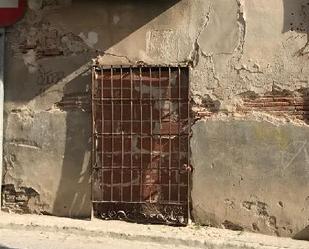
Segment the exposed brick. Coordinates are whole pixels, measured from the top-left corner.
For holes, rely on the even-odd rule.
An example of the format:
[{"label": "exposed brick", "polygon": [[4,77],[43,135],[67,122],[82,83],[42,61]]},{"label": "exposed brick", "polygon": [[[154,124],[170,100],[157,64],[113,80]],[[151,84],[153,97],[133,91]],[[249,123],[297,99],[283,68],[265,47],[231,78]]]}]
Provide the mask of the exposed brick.
[{"label": "exposed brick", "polygon": [[[40,202],[40,197],[39,193],[32,188],[25,187],[21,187],[17,189],[13,184],[2,185],[3,192],[2,190],[3,209],[17,213],[40,213],[41,211],[42,205],[38,202]],[[35,208],[32,203],[31,207],[30,208],[28,204],[30,200],[31,199],[35,199],[37,203]]]},{"label": "exposed brick", "polygon": [[303,96],[292,96],[280,95],[274,93],[274,95],[270,94],[264,95],[265,96],[245,97],[243,99],[243,106],[238,107],[238,111],[246,113],[253,111],[265,112],[270,113],[277,116],[284,116],[288,115],[302,120],[308,121],[309,115],[309,97],[305,95]]}]

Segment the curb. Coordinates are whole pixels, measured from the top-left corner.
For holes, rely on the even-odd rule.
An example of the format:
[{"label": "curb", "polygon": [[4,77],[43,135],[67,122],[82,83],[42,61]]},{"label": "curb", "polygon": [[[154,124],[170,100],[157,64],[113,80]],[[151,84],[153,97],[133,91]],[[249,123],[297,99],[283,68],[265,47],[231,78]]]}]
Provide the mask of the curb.
[{"label": "curb", "polygon": [[86,221],[75,220],[66,218],[49,217],[32,215],[14,215],[0,213],[0,229],[5,229],[18,230],[58,232],[69,234],[73,234],[81,236],[108,238],[152,243],[177,246],[184,246],[196,248],[223,249],[302,249],[309,249],[309,242],[292,240],[287,238],[280,238],[243,232],[238,232],[220,229],[201,227],[203,228],[191,226],[183,228],[177,227],[172,227],[156,225],[142,225],[117,221],[104,221],[100,220]]}]

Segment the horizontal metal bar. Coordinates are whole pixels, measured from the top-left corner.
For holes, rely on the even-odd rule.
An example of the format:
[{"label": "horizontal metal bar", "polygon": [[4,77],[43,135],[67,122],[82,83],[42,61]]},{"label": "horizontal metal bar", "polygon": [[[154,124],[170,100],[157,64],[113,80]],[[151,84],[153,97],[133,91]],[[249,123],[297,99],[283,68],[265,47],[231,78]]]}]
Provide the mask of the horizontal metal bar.
[{"label": "horizontal metal bar", "polygon": [[[145,65],[147,64],[139,65],[113,65],[113,68],[118,69],[120,68],[125,69],[130,69],[130,68],[134,70],[134,69],[145,68],[149,69],[150,68],[158,70],[157,69],[159,68],[168,70],[168,68],[175,69],[175,70],[179,68],[187,70],[189,69],[188,67],[188,63],[175,63],[177,64],[169,65],[162,64],[152,65]],[[111,65],[93,65],[94,70],[99,70],[97,71],[106,70],[110,71]]]},{"label": "horizontal metal bar", "polygon": [[127,102],[141,101],[141,100],[146,102],[147,101],[149,105],[149,101],[157,102],[158,101],[174,101],[178,103],[180,100],[182,104],[183,103],[187,104],[188,99],[184,98],[131,98],[133,99],[129,98],[93,98],[93,101],[114,101],[112,102],[119,101],[129,101]]},{"label": "horizontal metal bar", "polygon": [[131,171],[155,171],[160,170],[167,171],[165,170],[178,171],[182,171],[186,172],[185,171],[184,167],[183,169],[174,167],[170,168],[166,167],[166,168],[163,167],[159,168],[159,166],[155,167],[153,166],[150,168],[145,168],[141,169],[139,165],[139,167],[127,167],[115,166],[117,167],[109,166],[105,166],[105,165],[102,167],[93,167],[93,169],[98,170],[108,171],[115,170],[122,171],[120,170]]},{"label": "horizontal metal bar", "polygon": [[[189,133],[181,133],[180,135],[177,133],[165,134],[161,134],[155,133],[151,135],[153,136],[143,135],[139,134],[141,133],[125,133],[124,137],[125,136],[126,137],[130,136],[146,138],[149,137],[149,138],[154,137],[174,137],[180,137],[190,135],[193,133],[191,132]],[[96,137],[109,136],[113,136],[118,135],[116,136],[121,136],[121,133],[95,133],[92,135]],[[145,134],[150,134],[148,133],[142,133]]]},{"label": "horizontal metal bar", "polygon": [[[140,187],[138,186],[147,187],[171,187],[186,187],[188,186],[187,183],[183,184],[185,183],[179,184],[181,183],[168,183],[164,184],[160,183],[150,183],[148,184],[134,184],[131,186],[135,187],[133,186]],[[115,182],[112,183],[114,184],[108,183],[104,183],[101,185],[102,187],[115,188],[124,188],[116,185],[118,184]]]},{"label": "horizontal metal bar", "polygon": [[182,202],[158,202],[152,201],[131,201],[121,201],[123,202],[117,201],[109,201],[101,200],[103,201],[97,200],[93,200],[92,203],[99,203],[106,204],[111,203],[118,204],[116,203],[123,204],[150,204],[167,205],[172,205],[170,206],[177,205],[182,205],[187,206],[187,202],[186,201]]},{"label": "horizontal metal bar", "polygon": [[[4,166],[3,159],[3,118],[4,98],[4,72],[5,44],[5,30],[4,28],[0,28],[0,194],[2,190],[2,182],[3,164]],[[0,208],[2,205],[2,198],[0,198]]]}]

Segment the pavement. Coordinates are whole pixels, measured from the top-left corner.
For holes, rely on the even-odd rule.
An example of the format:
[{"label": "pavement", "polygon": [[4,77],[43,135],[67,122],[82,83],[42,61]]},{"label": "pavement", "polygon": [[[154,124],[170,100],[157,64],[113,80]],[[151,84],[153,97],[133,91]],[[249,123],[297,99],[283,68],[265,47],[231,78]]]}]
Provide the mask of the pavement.
[{"label": "pavement", "polygon": [[[102,237],[81,236],[76,234],[60,233],[40,231],[23,231],[23,232],[16,230],[4,229],[0,229],[0,234],[1,240],[0,245],[0,249],[58,249],[62,248],[69,249],[102,249],[100,248],[109,249],[125,249],[140,248],[153,249],[158,248],[158,243],[151,243],[135,241],[132,241]],[[159,245],[161,249],[172,249],[170,248],[189,249],[193,247],[165,245]]]},{"label": "pavement", "polygon": [[176,227],[157,225],[144,225],[119,221],[106,221],[95,219],[91,220],[79,220],[39,215],[23,215],[0,213],[0,249],[51,249],[55,248],[72,249],[78,249],[85,248],[89,249],[98,248],[104,248],[108,249],[117,248],[121,249],[138,248],[143,248],[151,249],[160,247],[162,249],[177,248],[182,249],[197,248],[220,249],[309,249],[309,242],[295,240],[288,238],[281,238],[245,232],[237,232],[228,230],[192,225],[185,227]]}]

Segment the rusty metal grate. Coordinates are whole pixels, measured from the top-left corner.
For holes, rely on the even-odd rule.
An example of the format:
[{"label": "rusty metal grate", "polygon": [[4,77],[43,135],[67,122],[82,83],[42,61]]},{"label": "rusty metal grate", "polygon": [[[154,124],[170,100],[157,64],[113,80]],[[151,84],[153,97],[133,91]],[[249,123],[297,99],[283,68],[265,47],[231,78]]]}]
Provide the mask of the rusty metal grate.
[{"label": "rusty metal grate", "polygon": [[93,70],[92,99],[93,125],[93,165],[92,182],[94,211],[95,215],[107,219],[123,219],[144,222],[174,224],[186,224],[189,218],[190,182],[190,151],[189,140],[191,127],[190,122],[190,102],[188,68],[184,67],[116,67],[105,68],[96,66]]}]

